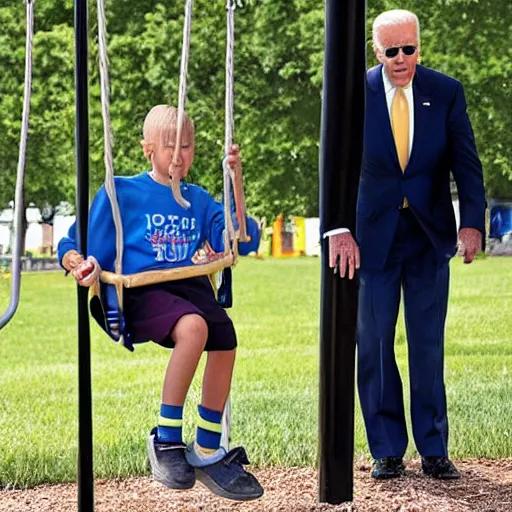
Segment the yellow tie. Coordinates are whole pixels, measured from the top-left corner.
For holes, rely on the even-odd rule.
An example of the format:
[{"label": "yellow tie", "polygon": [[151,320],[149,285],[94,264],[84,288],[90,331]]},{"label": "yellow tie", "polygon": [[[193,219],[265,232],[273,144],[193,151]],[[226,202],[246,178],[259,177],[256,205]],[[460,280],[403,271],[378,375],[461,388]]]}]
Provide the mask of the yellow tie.
[{"label": "yellow tie", "polygon": [[400,165],[403,173],[405,170],[409,156],[409,107],[403,89],[398,87],[396,90],[391,107],[391,120],[395,143]]}]

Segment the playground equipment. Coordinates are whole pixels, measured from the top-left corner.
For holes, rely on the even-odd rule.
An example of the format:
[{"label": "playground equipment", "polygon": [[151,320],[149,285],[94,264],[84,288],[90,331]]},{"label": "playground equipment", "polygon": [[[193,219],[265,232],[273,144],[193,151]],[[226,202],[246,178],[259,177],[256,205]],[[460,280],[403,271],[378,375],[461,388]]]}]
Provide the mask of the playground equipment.
[{"label": "playground equipment", "polygon": [[26,40],[25,63],[24,91],[23,110],[16,184],[14,207],[14,244],[12,250],[12,258],[10,279],[11,281],[11,290],[9,304],[5,312],[0,318],[0,330],[9,322],[16,312],[19,302],[20,296],[21,274],[21,258],[23,247],[23,221],[25,213],[23,191],[24,186],[25,168],[26,149],[29,121],[32,75],[32,51],[34,8],[34,0],[26,0]]},{"label": "playground equipment", "polygon": [[305,217],[289,216],[286,220],[281,213],[272,224],[269,234],[271,238],[271,253],[272,257],[293,257],[304,256],[306,253],[306,221]]},{"label": "playground equipment", "polygon": [[[362,155],[365,102],[366,51],[365,30],[366,2],[359,0],[326,0],[325,25],[325,47],[320,162],[320,233],[325,233],[325,225],[344,226],[355,232],[357,194]],[[355,355],[357,310],[357,280],[342,279],[329,268],[329,239],[322,239],[322,256],[320,342],[319,501],[335,504],[353,500],[354,402]]]}]

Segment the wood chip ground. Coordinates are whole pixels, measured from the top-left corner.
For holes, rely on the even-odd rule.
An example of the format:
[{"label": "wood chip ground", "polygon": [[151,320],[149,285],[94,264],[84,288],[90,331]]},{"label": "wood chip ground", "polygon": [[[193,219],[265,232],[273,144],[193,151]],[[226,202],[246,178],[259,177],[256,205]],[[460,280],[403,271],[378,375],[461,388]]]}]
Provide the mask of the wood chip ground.
[{"label": "wood chip ground", "polygon": [[[409,462],[406,477],[399,479],[380,483],[372,481],[369,475],[370,465],[365,461],[357,461],[355,468],[354,502],[335,506],[318,503],[316,470],[309,468],[278,468],[255,470],[255,474],[265,488],[265,496],[257,501],[245,503],[233,502],[216,497],[199,483],[190,491],[171,491],[147,478],[136,478],[95,482],[95,512],[271,512],[325,512],[329,511],[400,512],[464,512],[468,511],[503,512],[512,512],[512,459],[494,461],[488,460],[472,460],[456,461],[463,476],[459,482],[441,482],[422,476],[418,461]],[[78,510],[76,484],[53,485],[24,490],[0,490],[0,512],[74,512]]]}]

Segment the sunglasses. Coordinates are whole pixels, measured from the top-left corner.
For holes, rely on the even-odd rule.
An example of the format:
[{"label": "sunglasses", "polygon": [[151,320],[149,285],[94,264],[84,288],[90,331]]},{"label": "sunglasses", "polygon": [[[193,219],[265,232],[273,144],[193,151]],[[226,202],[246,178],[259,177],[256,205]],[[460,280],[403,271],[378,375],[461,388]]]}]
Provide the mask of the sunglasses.
[{"label": "sunglasses", "polygon": [[404,55],[409,56],[413,55],[416,51],[417,50],[416,46],[410,45],[404,45],[406,46],[396,47],[391,47],[384,50],[384,53],[387,58],[393,58],[397,56],[401,48],[404,54]]}]

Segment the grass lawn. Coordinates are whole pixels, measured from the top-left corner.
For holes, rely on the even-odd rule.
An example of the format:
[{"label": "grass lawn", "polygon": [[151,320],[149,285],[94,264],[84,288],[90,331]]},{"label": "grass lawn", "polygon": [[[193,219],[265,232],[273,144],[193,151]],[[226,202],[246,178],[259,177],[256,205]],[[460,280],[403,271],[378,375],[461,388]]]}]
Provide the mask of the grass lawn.
[{"label": "grass lawn", "polygon": [[[235,271],[235,306],[231,313],[236,325],[240,343],[232,395],[233,402],[232,433],[233,444],[245,444],[252,463],[261,466],[315,466],[317,447],[319,277],[319,259],[304,258],[299,260],[242,260]],[[21,303],[17,315],[0,334],[0,486],[30,486],[45,482],[75,481],[76,475],[77,435],[77,367],[76,292],[72,281],[58,272],[23,275]],[[446,345],[446,377],[451,429],[450,450],[453,457],[512,457],[512,259],[495,257],[464,266],[458,259],[452,263],[452,281]],[[161,382],[168,356],[166,350],[149,343],[138,347],[133,354],[112,342],[92,323],[92,346],[95,470],[97,477],[108,477],[146,474],[145,437],[157,419]],[[200,393],[200,381],[197,377],[190,393],[185,415],[185,438],[192,438],[196,407]],[[396,351],[403,380],[407,382],[407,352],[403,323],[400,319]],[[356,413],[356,453],[368,452],[359,408]],[[4,311],[6,282],[0,279],[0,311]],[[407,456],[415,457],[412,442]]]}]

